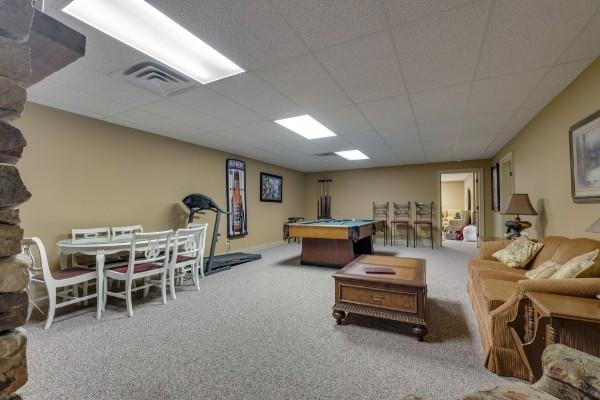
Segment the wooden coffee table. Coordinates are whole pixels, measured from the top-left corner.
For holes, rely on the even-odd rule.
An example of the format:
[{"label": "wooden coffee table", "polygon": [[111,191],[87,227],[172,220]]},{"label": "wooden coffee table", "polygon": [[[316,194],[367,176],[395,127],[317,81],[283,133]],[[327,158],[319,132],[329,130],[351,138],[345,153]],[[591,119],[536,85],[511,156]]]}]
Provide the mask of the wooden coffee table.
[{"label": "wooden coffee table", "polygon": [[[338,325],[342,323],[348,313],[354,313],[404,322],[413,325],[413,332],[421,342],[428,331],[426,321],[427,307],[426,262],[422,259],[396,257],[372,255],[362,255],[337,272],[333,276],[335,283],[335,301],[332,314]],[[364,267],[390,267],[395,274],[366,274]]]}]

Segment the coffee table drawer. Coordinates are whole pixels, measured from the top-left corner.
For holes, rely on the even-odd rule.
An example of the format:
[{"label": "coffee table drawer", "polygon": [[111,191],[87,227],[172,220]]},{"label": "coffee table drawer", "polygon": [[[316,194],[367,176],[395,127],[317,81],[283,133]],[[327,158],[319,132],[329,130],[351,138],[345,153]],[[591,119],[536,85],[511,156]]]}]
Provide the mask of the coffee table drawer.
[{"label": "coffee table drawer", "polygon": [[344,284],[340,284],[339,290],[340,292],[340,301],[350,303],[366,305],[413,313],[417,313],[417,298],[416,293],[394,291]]}]

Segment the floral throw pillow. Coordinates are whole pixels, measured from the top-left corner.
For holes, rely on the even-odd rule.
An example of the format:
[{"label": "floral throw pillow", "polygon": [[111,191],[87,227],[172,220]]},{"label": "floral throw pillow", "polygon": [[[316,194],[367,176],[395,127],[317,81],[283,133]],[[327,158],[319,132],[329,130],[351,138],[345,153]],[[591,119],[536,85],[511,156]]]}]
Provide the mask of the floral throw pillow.
[{"label": "floral throw pillow", "polygon": [[597,258],[600,251],[597,248],[596,250],[574,258],[570,260],[566,263],[561,266],[555,274],[551,276],[551,279],[565,279],[576,278],[581,275],[585,273],[590,267],[594,266],[595,262],[594,260]]},{"label": "floral throw pillow", "polygon": [[525,273],[525,276],[529,279],[535,280],[536,279],[547,279],[553,276],[557,271],[562,266],[550,260],[544,262],[537,267]]},{"label": "floral throw pillow", "polygon": [[506,247],[494,253],[493,256],[500,261],[510,267],[517,268],[523,268],[531,261],[544,245],[541,243],[535,242],[530,240],[525,237],[521,237],[512,242]]}]

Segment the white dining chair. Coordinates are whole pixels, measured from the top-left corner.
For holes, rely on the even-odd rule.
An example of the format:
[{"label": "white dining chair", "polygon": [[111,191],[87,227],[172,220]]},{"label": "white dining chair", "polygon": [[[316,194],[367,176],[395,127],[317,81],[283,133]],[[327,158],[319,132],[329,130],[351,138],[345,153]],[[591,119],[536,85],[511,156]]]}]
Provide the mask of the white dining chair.
[{"label": "white dining chair", "polygon": [[[126,301],[128,314],[131,318],[133,314],[132,300],[131,298],[132,292],[142,290],[146,292],[152,286],[158,285],[148,280],[151,276],[160,275],[160,283],[163,305],[167,302],[166,294],[167,276],[169,267],[170,242],[172,234],[172,230],[168,231],[145,233],[133,233],[129,255],[128,264],[117,268],[106,270],[104,278],[104,300],[103,304],[106,304],[107,296],[115,297]],[[108,279],[125,282],[125,290],[121,292],[113,292],[108,289]],[[143,279],[145,284],[133,287],[133,281],[139,279]],[[136,258],[136,254],[143,254],[142,258]]]},{"label": "white dining chair", "polygon": [[113,239],[117,239],[121,237],[123,238],[128,237],[132,237],[134,233],[143,233],[143,229],[142,225],[137,225],[123,226],[115,227],[111,227],[110,232],[111,230],[111,235]]},{"label": "white dining chair", "polygon": [[[87,241],[91,241],[99,239],[103,239],[110,240],[110,229],[107,227],[99,227],[97,228],[77,228],[71,230],[71,239],[73,242],[84,243]],[[72,256],[72,265],[80,267],[95,267],[95,260],[78,260],[78,253],[74,253]]]},{"label": "white dining chair", "polygon": [[[97,279],[97,272],[88,268],[76,267],[54,270],[50,269],[45,248],[41,240],[37,237],[23,238],[23,251],[29,260],[29,268],[31,276],[29,292],[30,298],[29,315],[31,314],[33,306],[38,301],[48,299],[49,306],[44,329],[48,329],[52,323],[56,308],[63,307],[73,304],[83,302],[93,298],[97,298],[97,293],[89,295],[85,294],[82,298],[78,296],[77,284],[87,283],[93,280]],[[47,295],[42,297],[35,297],[35,293],[31,289],[31,285],[43,286],[47,291]],[[57,297],[66,300],[57,304]],[[65,288],[65,292],[57,293],[60,288]],[[68,294],[72,289],[72,295]]]},{"label": "white dining chair", "polygon": [[188,273],[191,273],[193,283],[197,290],[200,290],[198,270],[204,279],[204,266],[203,257],[204,253],[207,224],[200,224],[193,228],[183,229],[179,229],[175,232],[173,249],[170,261],[169,279],[171,298],[176,299],[175,285],[179,281],[181,285]]}]

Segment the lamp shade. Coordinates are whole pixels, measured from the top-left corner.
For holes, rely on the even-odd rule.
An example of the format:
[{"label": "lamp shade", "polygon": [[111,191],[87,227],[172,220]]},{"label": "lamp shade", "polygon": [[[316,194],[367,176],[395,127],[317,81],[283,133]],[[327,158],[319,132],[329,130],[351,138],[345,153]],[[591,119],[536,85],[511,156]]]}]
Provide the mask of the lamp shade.
[{"label": "lamp shade", "polygon": [[587,228],[586,232],[596,233],[600,233],[600,218],[594,222],[591,226]]},{"label": "lamp shade", "polygon": [[530,215],[537,215],[536,211],[532,205],[527,194],[520,194],[516,193],[512,194],[508,202],[500,214]]}]

